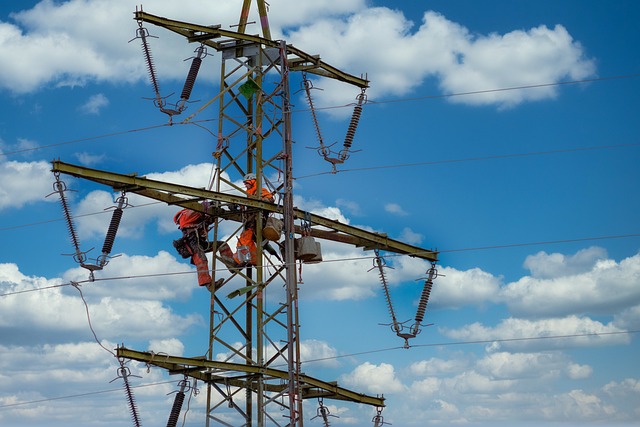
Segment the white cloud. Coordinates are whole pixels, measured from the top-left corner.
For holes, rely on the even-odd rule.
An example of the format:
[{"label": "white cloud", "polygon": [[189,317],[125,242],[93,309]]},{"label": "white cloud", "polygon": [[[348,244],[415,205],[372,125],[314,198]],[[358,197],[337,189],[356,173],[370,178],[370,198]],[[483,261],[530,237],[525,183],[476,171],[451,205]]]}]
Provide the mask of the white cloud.
[{"label": "white cloud", "polygon": [[496,277],[477,268],[464,271],[460,271],[449,267],[438,268],[439,275],[434,282],[432,294],[432,301],[440,306],[453,307],[461,307],[467,305],[476,305],[481,306],[487,303],[496,302],[500,287],[501,279]]},{"label": "white cloud", "polygon": [[357,216],[362,215],[362,211],[358,204],[352,201],[341,199],[337,199],[336,202],[337,207],[343,210],[352,215],[356,215]]},{"label": "white cloud", "polygon": [[592,247],[578,251],[576,254],[568,256],[560,253],[547,254],[544,250],[534,255],[527,256],[524,263],[524,267],[530,270],[533,277],[543,279],[585,273],[590,271],[595,262],[607,259],[607,254],[605,249],[597,247]]},{"label": "white cloud", "polygon": [[342,244],[328,241],[321,241],[321,247],[323,259],[322,263],[304,265],[300,277],[304,284],[299,296],[304,299],[353,300],[368,298],[376,295],[379,285],[379,281],[375,273],[365,274],[371,267],[371,259],[366,258],[369,254],[349,248]]},{"label": "white cloud", "polygon": [[[640,303],[640,254],[625,259],[620,262],[604,258],[604,252],[596,248],[591,248],[568,257],[558,254],[548,255],[541,253],[527,259],[527,263],[534,272],[534,276],[528,276],[506,286],[501,291],[501,296],[514,315],[534,317],[547,316],[557,317],[575,313],[592,313],[613,315]],[[539,266],[547,262],[551,265],[547,269]]]},{"label": "white cloud", "polygon": [[384,207],[385,211],[392,214],[400,216],[404,216],[408,215],[402,208],[401,206],[395,203],[386,203]]},{"label": "white cloud", "polygon": [[93,166],[103,161],[107,157],[104,155],[99,155],[93,154],[86,152],[82,152],[78,153],[74,153],[75,156],[82,165],[89,166]]},{"label": "white cloud", "polygon": [[35,141],[25,138],[17,138],[17,142],[14,144],[6,144],[0,137],[0,153],[7,155],[16,154],[21,154],[25,156],[29,155],[33,151],[39,147],[39,144]]},{"label": "white cloud", "polygon": [[352,372],[342,375],[340,379],[345,385],[358,390],[363,390],[369,393],[377,394],[390,393],[396,393],[404,391],[405,389],[401,382],[397,379],[393,365],[383,363],[376,365],[366,362],[353,369]]},{"label": "white cloud", "polygon": [[[418,28],[399,11],[381,7],[366,7],[362,0],[344,2],[324,1],[292,7],[290,1],[275,3],[270,12],[271,30],[275,38],[282,37],[311,54],[320,54],[325,61],[355,75],[366,73],[373,84],[369,91],[371,97],[408,94],[428,78],[436,78],[445,94],[497,89],[526,85],[547,84],[584,78],[595,74],[593,61],[585,57],[583,49],[561,25],[550,28],[543,25],[526,30],[517,30],[504,34],[471,34],[468,29],[433,11],[425,12]],[[36,7],[11,15],[16,23],[0,23],[0,59],[5,66],[0,73],[0,86],[16,92],[30,92],[46,85],[82,85],[89,81],[131,82],[146,79],[146,64],[139,50],[140,41],[126,42],[135,36],[136,25],[131,19],[132,5],[124,0],[72,0],[59,4],[49,1],[40,2]],[[161,37],[150,41],[159,81],[173,86],[186,75],[188,64],[181,61],[193,51],[183,39],[152,25],[148,25],[152,34]],[[175,2],[156,0],[148,13],[206,25],[236,23],[240,1],[221,4],[207,13],[196,0],[184,0],[178,6]],[[471,96],[449,98],[454,102],[505,107],[557,96],[557,87],[546,86],[527,90],[488,92]],[[352,103],[359,90],[347,91],[344,83],[324,79],[316,86],[325,89],[318,97],[329,105]],[[218,69],[211,59],[204,66]],[[215,75],[207,75],[201,78],[215,79]]]},{"label": "white cloud", "polygon": [[[52,188],[53,177],[50,171],[51,167],[50,163],[41,161],[33,162],[24,162],[9,161],[5,162],[0,162],[0,180],[3,184],[0,188],[0,210],[8,208],[20,208],[27,204],[43,201],[47,195],[53,191]],[[46,200],[56,201],[57,197],[54,195]],[[19,176],[22,179],[14,179]]]},{"label": "white cloud", "polygon": [[[593,61],[585,57],[582,46],[574,40],[563,26],[558,25],[551,29],[544,25],[524,31],[516,30],[505,34],[473,35],[464,27],[447,19],[440,14],[431,11],[424,13],[422,25],[414,32],[409,31],[413,25],[398,11],[385,8],[369,8],[355,13],[344,19],[320,17],[312,24],[290,32],[290,39],[307,51],[321,52],[324,59],[333,65],[347,69],[356,74],[367,72],[372,84],[368,94],[375,99],[387,95],[404,95],[416,88],[427,78],[437,78],[444,94],[453,94],[530,85],[556,83],[565,79],[574,80],[592,76],[595,69]],[[487,92],[470,96],[449,98],[454,102],[482,105],[514,106],[523,102],[557,97],[557,87],[546,86],[524,90]],[[339,83],[322,81],[318,86],[326,90],[317,98],[329,105],[343,104],[352,101],[353,95],[338,90]],[[326,34],[325,38],[317,39],[315,34]]]},{"label": "white cloud", "polygon": [[[65,284],[59,279],[50,280],[40,277],[27,277],[20,272],[15,264],[0,264],[0,280],[6,293],[23,292],[17,295],[10,295],[0,299],[0,328],[4,329],[4,343],[57,342],[63,339],[91,336],[91,332],[85,306],[78,292],[70,286],[59,286]],[[178,293],[173,288],[156,285],[157,295],[150,290],[145,296],[143,291],[134,287],[121,285],[121,292],[114,294],[111,288],[111,295],[120,295],[117,297],[105,295],[108,282],[99,285],[95,282],[82,285],[80,289],[86,299],[91,323],[99,339],[118,339],[163,338],[176,336],[192,325],[203,322],[199,316],[191,314],[184,316],[174,313],[172,309],[153,298],[161,298],[163,294]],[[150,263],[145,266],[142,262],[139,271],[146,267],[153,269],[145,271],[158,271],[158,266]],[[52,287],[39,291],[35,289]],[[14,319],[23,319],[16,323]]]},{"label": "white cloud", "polygon": [[336,359],[337,354],[338,354],[336,349],[323,341],[311,339],[301,341],[300,346],[300,359],[303,364],[309,361],[313,363],[313,366],[319,365],[324,366],[335,367],[339,365]]},{"label": "white cloud", "polygon": [[[436,422],[493,422],[497,419],[526,420],[533,422],[543,422],[549,420],[561,420],[572,421],[598,418],[611,419],[615,410],[623,410],[619,420],[629,420],[628,409],[633,407],[633,400],[640,390],[637,380],[629,379],[621,383],[613,382],[602,388],[590,392],[571,387],[592,374],[592,367],[575,364],[567,355],[555,351],[539,353],[513,353],[501,352],[488,354],[476,360],[470,360],[468,355],[454,355],[446,360],[433,358],[413,364],[408,375],[401,377],[408,380],[409,401],[404,409],[412,408],[413,419],[429,419]],[[548,392],[550,388],[557,390],[567,387],[563,382],[568,379],[572,381],[567,391]],[[416,401],[432,403],[415,406]]]},{"label": "white cloud", "polygon": [[442,328],[441,332],[454,339],[469,341],[495,341],[487,346],[487,350],[491,351],[510,350],[525,350],[557,349],[577,347],[593,347],[629,343],[630,337],[625,334],[615,334],[623,331],[610,324],[604,324],[598,321],[587,318],[574,316],[569,316],[562,318],[551,318],[534,321],[515,318],[506,318],[494,327],[488,327],[476,322],[457,329]]},{"label": "white cloud", "polygon": [[168,339],[150,340],[148,350],[146,351],[151,351],[155,353],[160,353],[175,356],[184,356],[184,345],[179,339],[173,338]]},{"label": "white cloud", "polygon": [[404,227],[398,240],[405,242],[408,244],[417,245],[421,244],[424,240],[424,236],[422,234],[414,232],[410,227]]},{"label": "white cloud", "polygon": [[80,111],[86,114],[98,115],[103,108],[109,106],[109,100],[105,95],[100,93],[101,94],[94,95],[89,98],[86,103],[80,106]]},{"label": "white cloud", "polygon": [[[179,262],[174,255],[164,251],[159,251],[155,256],[119,254],[113,258],[105,265],[103,270],[95,272],[96,282],[91,284],[87,297],[95,299],[116,295],[120,297],[138,300],[185,300],[189,298],[196,282],[195,275],[195,269],[186,262]],[[74,281],[78,282],[86,280],[88,271],[80,266],[66,271],[62,276],[65,281]],[[135,286],[131,286],[131,281],[125,278],[135,279]],[[121,277],[125,280],[109,280],[113,277],[117,278]]]}]

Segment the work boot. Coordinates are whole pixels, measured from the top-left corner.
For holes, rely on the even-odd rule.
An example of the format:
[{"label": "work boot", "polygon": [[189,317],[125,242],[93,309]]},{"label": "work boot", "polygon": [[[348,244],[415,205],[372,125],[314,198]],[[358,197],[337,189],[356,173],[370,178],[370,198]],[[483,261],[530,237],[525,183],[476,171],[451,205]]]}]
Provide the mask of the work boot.
[{"label": "work boot", "polygon": [[219,289],[223,286],[225,278],[221,278],[217,280],[216,280],[214,286],[213,284],[213,290],[210,282],[207,286],[207,289],[211,292],[217,291]]}]

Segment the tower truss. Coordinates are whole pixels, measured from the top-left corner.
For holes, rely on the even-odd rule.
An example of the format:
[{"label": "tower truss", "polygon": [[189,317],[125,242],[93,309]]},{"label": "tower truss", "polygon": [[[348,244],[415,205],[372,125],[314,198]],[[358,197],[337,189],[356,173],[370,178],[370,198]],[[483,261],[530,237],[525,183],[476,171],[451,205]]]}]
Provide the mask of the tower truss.
[{"label": "tower truss", "polygon": [[[218,113],[214,157],[215,175],[208,190],[158,181],[134,175],[125,175],[54,161],[52,170],[111,186],[114,190],[137,194],[162,202],[204,212],[216,218],[213,224],[211,242],[234,241],[248,215],[253,215],[256,222],[257,265],[247,268],[227,269],[214,249],[212,260],[213,284],[223,274],[225,284],[238,277],[245,284],[228,299],[228,289],[211,287],[209,345],[206,356],[192,358],[158,355],[121,347],[116,350],[119,357],[137,360],[165,369],[171,374],[187,375],[207,383],[206,425],[216,424],[232,426],[303,426],[302,401],[309,398],[327,398],[366,404],[380,408],[384,406],[384,398],[355,392],[341,387],[337,383],[316,379],[301,372],[296,265],[296,240],[302,235],[339,242],[367,249],[378,249],[437,262],[437,253],[390,239],[385,235],[364,230],[293,208],[292,150],[289,81],[290,72],[302,71],[337,80],[360,89],[368,87],[368,81],[341,71],[327,64],[316,55],[310,55],[282,41],[271,40],[264,1],[257,0],[263,36],[245,34],[250,0],[245,0],[237,31],[224,30],[219,26],[203,26],[155,16],[139,10],[135,12],[135,20],[171,30],[190,41],[215,49],[221,56],[220,92],[182,122],[187,123],[206,108],[217,105]],[[266,252],[268,242],[262,236],[264,213],[282,218],[284,235],[275,254]],[[255,174],[259,188],[267,188],[278,196],[275,203],[243,196],[236,183],[247,173]],[[233,194],[226,191],[229,187],[236,190]]]}]

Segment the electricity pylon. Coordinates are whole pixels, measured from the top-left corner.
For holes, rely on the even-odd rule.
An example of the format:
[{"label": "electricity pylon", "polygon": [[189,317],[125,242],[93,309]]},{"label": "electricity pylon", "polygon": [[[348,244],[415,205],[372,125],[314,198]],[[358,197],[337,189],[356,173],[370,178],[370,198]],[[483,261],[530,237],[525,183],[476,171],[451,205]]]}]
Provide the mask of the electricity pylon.
[{"label": "electricity pylon", "polygon": [[[299,236],[330,240],[368,249],[377,249],[418,257],[435,263],[438,253],[389,239],[386,235],[367,231],[293,208],[293,168],[289,82],[289,72],[302,71],[338,80],[361,89],[368,87],[368,81],[341,71],[325,63],[316,55],[310,55],[284,42],[271,40],[264,0],[257,0],[263,36],[245,34],[251,1],[245,0],[237,31],[224,30],[219,26],[205,26],[167,19],[136,10],[135,17],[139,24],[148,23],[165,28],[183,36],[189,41],[215,49],[222,56],[219,93],[181,123],[188,123],[201,111],[215,103],[218,107],[217,139],[214,153],[215,175],[210,189],[202,189],[87,168],[58,161],[53,161],[53,170],[107,185],[118,191],[137,194],[163,202],[207,213],[215,218],[212,242],[224,237],[220,227],[223,221],[240,224],[228,239],[240,232],[248,214],[256,220],[257,265],[247,268],[230,269],[232,277],[241,277],[246,283],[232,298],[220,298],[223,288],[211,290],[209,347],[206,356],[190,358],[141,352],[122,347],[117,349],[118,357],[137,360],[203,381],[207,384],[207,426],[213,423],[231,426],[303,426],[302,400],[311,398],[340,400],[384,407],[384,398],[355,392],[301,373],[296,262],[315,262],[319,259],[302,259],[296,244]],[[235,182],[247,173],[255,173],[259,189],[265,187],[279,195],[277,204],[221,191],[232,187],[242,194]],[[279,243],[281,255],[262,253],[267,242],[262,236],[264,213],[282,218],[284,239]],[[219,270],[225,270],[215,250],[212,259],[213,283]],[[183,111],[159,105],[172,118]],[[282,182],[270,182],[272,176],[283,176]]]}]

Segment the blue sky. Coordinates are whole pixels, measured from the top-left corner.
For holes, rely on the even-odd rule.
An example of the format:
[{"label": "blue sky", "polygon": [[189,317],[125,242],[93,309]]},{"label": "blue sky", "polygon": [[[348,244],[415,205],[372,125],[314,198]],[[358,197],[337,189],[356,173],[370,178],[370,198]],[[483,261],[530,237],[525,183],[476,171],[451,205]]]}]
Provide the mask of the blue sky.
[{"label": "blue sky", "polygon": [[[403,350],[403,341],[383,325],[390,321],[378,276],[371,268],[374,253],[323,241],[324,263],[304,267],[299,298],[304,372],[364,393],[386,395],[385,421],[397,426],[436,424],[505,425],[638,425],[640,299],[639,154],[640,6],[636,1],[332,1],[300,2],[272,0],[269,17],[274,35],[352,74],[368,73],[371,85],[349,159],[334,173],[316,152],[315,131],[300,88],[300,76],[292,76],[295,195],[297,207],[380,232],[415,245],[442,251],[425,321],[431,324]],[[153,96],[139,42],[132,40],[137,26],[131,15],[138,3],[124,0],[1,2],[0,7],[0,220],[0,424],[5,425],[131,425],[125,400],[116,375],[117,362],[94,341],[79,292],[71,286],[49,287],[88,278],[67,254],[73,252],[57,198],[49,163],[53,159],[121,173],[134,173],[200,187],[208,185],[214,142],[210,132],[197,126],[170,125],[149,99]],[[197,287],[194,269],[174,252],[170,241],[180,236],[171,221],[175,209],[132,196],[114,245],[115,257],[96,278],[172,273],[164,277],[100,280],[82,286],[96,334],[107,348],[123,342],[129,348],[189,356],[202,355],[207,347],[209,293]],[[101,248],[115,196],[107,187],[63,176],[82,248]],[[358,88],[315,78],[314,99],[325,141],[342,143]],[[180,92],[194,47],[164,30],[148,25],[161,88],[166,93]],[[144,425],[166,423],[177,379],[133,363],[135,392]],[[413,316],[428,263],[384,253],[395,311],[402,321]],[[234,25],[242,2],[154,1],[143,5],[148,13],[196,23]],[[218,93],[219,54],[205,58],[188,113]],[[334,425],[371,426],[372,408],[327,401]],[[193,397],[185,425],[202,425],[206,393]],[[305,424],[318,425],[316,402],[306,402]],[[214,107],[199,115],[204,121],[218,116]]]}]

